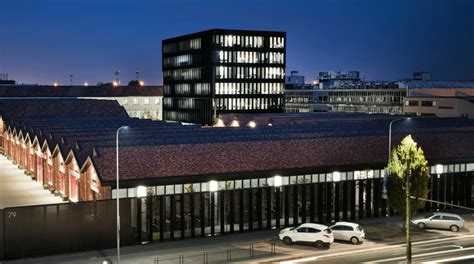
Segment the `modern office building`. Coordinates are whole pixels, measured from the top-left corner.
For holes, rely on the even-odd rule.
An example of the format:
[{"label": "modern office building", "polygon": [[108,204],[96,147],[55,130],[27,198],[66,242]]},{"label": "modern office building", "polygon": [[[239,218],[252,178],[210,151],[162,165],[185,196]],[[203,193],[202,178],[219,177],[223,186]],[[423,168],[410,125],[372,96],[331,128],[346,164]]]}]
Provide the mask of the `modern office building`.
[{"label": "modern office building", "polygon": [[301,75],[298,74],[298,71],[291,71],[290,75],[285,77],[285,88],[288,89],[293,89],[297,88],[302,87],[305,85],[305,77]]},{"label": "modern office building", "polygon": [[324,71],[318,73],[317,82],[320,89],[333,89],[344,88],[345,85],[350,85],[355,83],[359,83],[361,81],[360,72],[358,71]]},{"label": "modern office building", "polygon": [[406,93],[406,89],[400,89],[396,83],[376,83],[364,82],[356,86],[352,84],[352,88],[340,89],[289,89],[285,90],[285,111],[290,113],[301,112],[352,112],[375,113],[380,113],[399,114],[403,113],[403,98]]},{"label": "modern office building", "polygon": [[164,40],[162,49],[163,55],[164,99],[164,119],[206,125],[212,125],[220,114],[229,113],[258,113],[283,112],[284,96],[286,32],[212,29],[207,31],[200,32]]}]

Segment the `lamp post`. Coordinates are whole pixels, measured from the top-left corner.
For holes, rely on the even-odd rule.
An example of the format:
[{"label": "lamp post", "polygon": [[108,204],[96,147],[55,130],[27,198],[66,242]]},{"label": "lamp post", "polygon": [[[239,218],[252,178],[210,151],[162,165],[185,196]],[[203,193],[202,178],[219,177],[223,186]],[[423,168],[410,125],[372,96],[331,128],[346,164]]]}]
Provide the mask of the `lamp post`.
[{"label": "lamp post", "polygon": [[127,127],[129,126],[122,126],[117,129],[116,134],[116,208],[117,228],[116,227],[117,235],[117,263],[120,263],[120,219],[119,200],[119,190],[120,192],[119,185],[119,134],[120,130],[129,128]]},{"label": "lamp post", "polygon": [[[391,121],[389,125],[389,132],[388,151],[388,162],[390,162],[391,154],[391,144],[392,126],[394,122],[405,120],[410,120],[410,117],[400,117],[402,118],[398,118]],[[383,180],[383,191],[382,198],[386,200],[388,199],[387,188],[387,181],[389,173],[389,170],[387,165],[387,171]]]}]

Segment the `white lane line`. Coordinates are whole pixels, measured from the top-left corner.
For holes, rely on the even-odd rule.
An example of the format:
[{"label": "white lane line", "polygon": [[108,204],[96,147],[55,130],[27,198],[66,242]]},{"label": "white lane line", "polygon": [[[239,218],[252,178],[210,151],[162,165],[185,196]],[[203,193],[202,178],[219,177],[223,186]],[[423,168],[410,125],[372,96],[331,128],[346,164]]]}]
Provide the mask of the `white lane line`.
[{"label": "white lane line", "polygon": [[305,258],[294,260],[280,262],[280,264],[288,264],[299,263],[304,262],[315,261],[319,258],[317,257],[307,257],[309,258]]},{"label": "white lane line", "polygon": [[433,262],[425,262],[428,264],[442,263],[444,262],[457,261],[469,259],[474,259],[474,255],[467,255],[469,256],[465,256],[450,258],[437,260]]},{"label": "white lane line", "polygon": [[[474,249],[474,247],[467,247],[469,248],[458,249],[441,251],[425,253],[421,254],[413,255],[412,258],[416,258],[428,256],[437,255],[447,253],[457,252],[461,251],[465,251]],[[376,261],[370,261],[373,263],[394,262],[392,261],[403,260],[407,258],[404,256],[402,257],[397,257],[388,259],[384,259]]]},{"label": "white lane line", "polygon": [[[318,259],[324,258],[337,257],[352,254],[364,253],[367,252],[384,250],[398,248],[405,247],[405,244],[396,244],[398,245],[394,245],[379,247],[373,247],[371,248],[358,250],[341,252],[323,255],[317,256]],[[435,239],[425,241],[413,242],[412,245],[420,245],[432,243],[437,243],[445,241],[462,239],[466,238],[470,238],[474,237],[474,235],[467,235],[463,236],[458,236],[439,239],[437,239],[433,241]],[[310,261],[309,259],[313,258],[315,256],[311,256],[313,257],[302,258],[294,260],[294,261],[298,260],[300,262]]]}]

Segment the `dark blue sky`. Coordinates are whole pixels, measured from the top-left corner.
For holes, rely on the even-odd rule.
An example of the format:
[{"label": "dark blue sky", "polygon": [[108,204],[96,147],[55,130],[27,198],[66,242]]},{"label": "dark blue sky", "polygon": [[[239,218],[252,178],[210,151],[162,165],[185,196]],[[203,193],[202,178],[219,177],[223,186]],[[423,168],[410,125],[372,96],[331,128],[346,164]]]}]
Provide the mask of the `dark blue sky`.
[{"label": "dark blue sky", "polygon": [[368,80],[393,80],[411,77],[412,71],[431,71],[434,79],[474,79],[474,0],[395,0],[391,1],[343,0],[285,0],[222,0],[218,1],[190,0],[7,0],[1,2],[0,21],[0,72],[8,72],[11,78],[27,83],[69,83],[69,74],[74,74],[74,83],[109,81],[114,78],[113,71],[121,70],[121,81],[133,79],[137,68],[141,73],[141,77],[149,84],[162,84],[161,59],[161,40],[178,35],[215,28],[274,30],[287,32],[287,71],[298,70],[310,81],[319,70],[360,70]]}]

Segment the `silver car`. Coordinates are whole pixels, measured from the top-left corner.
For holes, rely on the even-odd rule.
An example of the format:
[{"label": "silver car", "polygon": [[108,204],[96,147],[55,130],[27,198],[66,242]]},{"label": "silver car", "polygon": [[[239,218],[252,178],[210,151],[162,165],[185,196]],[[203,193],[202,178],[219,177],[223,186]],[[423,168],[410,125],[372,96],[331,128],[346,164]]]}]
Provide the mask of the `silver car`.
[{"label": "silver car", "polygon": [[410,221],[419,228],[422,229],[426,228],[441,229],[446,229],[450,230],[454,232],[458,232],[462,228],[464,227],[464,221],[458,214],[443,213],[437,212],[439,213],[434,213],[425,217],[425,218]]}]

